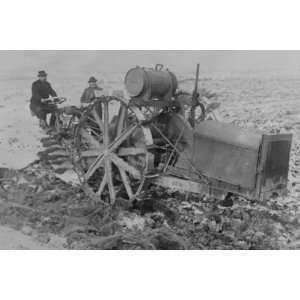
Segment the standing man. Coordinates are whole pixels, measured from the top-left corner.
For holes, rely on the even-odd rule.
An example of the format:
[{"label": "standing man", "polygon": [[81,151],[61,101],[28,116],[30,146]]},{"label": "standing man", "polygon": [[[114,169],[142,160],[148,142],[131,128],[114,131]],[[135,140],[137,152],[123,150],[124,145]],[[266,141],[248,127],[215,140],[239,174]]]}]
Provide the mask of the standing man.
[{"label": "standing man", "polygon": [[94,76],[90,77],[88,82],[89,86],[85,89],[80,99],[80,102],[83,104],[87,104],[92,102],[96,97],[96,91],[100,91],[104,90],[97,85],[97,80]]},{"label": "standing man", "polygon": [[[46,120],[47,114],[52,113],[56,110],[55,109],[52,105],[45,103],[45,99],[47,99],[51,96],[53,97],[57,97],[57,95],[53,88],[52,89],[51,85],[47,80],[47,73],[44,71],[39,71],[38,74],[38,80],[32,83],[32,95],[30,103],[30,108],[33,113],[39,118],[41,127],[46,128],[47,124]],[[50,123],[54,122],[54,120],[51,120]]]}]

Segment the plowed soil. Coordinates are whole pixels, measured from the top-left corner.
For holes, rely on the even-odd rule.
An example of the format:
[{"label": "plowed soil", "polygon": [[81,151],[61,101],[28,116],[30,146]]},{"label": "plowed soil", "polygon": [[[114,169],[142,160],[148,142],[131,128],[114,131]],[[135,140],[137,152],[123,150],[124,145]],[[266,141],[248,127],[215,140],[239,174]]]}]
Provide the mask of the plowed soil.
[{"label": "plowed soil", "polygon": [[[208,77],[201,80],[200,86],[217,93],[221,106],[219,113],[224,122],[231,122],[245,128],[255,128],[272,133],[293,133],[293,140],[290,164],[288,193],[286,197],[273,199],[260,203],[254,201],[250,203],[242,199],[235,199],[233,206],[204,196],[191,196],[188,200],[181,193],[170,193],[164,189],[150,188],[145,195],[145,201],[131,206],[120,199],[114,209],[95,207],[79,188],[63,182],[58,178],[39,161],[32,163],[37,157],[36,153],[42,149],[40,139],[43,135],[38,128],[36,120],[30,116],[25,89],[27,82],[21,80],[19,93],[11,93],[12,83],[10,82],[2,89],[0,101],[1,111],[0,136],[2,177],[0,195],[0,222],[4,227],[0,227],[0,248],[19,249],[61,248],[72,249],[300,249],[299,212],[300,188],[300,76],[248,74],[244,76],[226,76]],[[193,82],[187,79],[181,85],[182,89],[192,91]],[[120,85],[112,78],[107,80],[112,87]],[[15,118],[7,116],[15,112]],[[65,82],[64,91],[68,90]]]}]

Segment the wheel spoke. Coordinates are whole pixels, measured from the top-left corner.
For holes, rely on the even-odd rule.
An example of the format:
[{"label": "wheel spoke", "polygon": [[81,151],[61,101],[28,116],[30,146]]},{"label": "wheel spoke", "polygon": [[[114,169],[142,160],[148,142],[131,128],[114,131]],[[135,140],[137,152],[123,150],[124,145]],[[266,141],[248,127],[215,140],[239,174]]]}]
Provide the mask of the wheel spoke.
[{"label": "wheel spoke", "polygon": [[135,178],[137,179],[141,179],[141,176],[140,171],[139,171],[134,167],[130,165],[125,161],[117,156],[116,154],[112,153],[110,153],[110,156],[114,164],[119,168],[123,170],[128,172],[130,174]]},{"label": "wheel spoke", "polygon": [[112,168],[111,161],[109,157],[107,157],[107,159],[105,161],[105,175],[108,186],[109,191],[110,195],[110,199],[112,203],[114,203],[116,199],[116,194],[113,183],[112,174]]},{"label": "wheel spoke", "polygon": [[124,184],[127,194],[130,200],[131,199],[133,198],[133,194],[130,184],[129,179],[124,170],[120,168],[118,168],[121,176],[121,178]]},{"label": "wheel spoke", "polygon": [[106,174],[104,174],[104,175],[101,182],[98,190],[96,194],[100,196],[101,196],[102,193],[107,183],[106,176]]},{"label": "wheel spoke", "polygon": [[120,136],[120,135],[124,128],[124,125],[126,117],[127,111],[127,107],[123,105],[120,105],[118,120],[116,128],[116,132],[115,136],[117,137]]},{"label": "wheel spoke", "polygon": [[107,148],[109,144],[109,109],[108,102],[104,102],[104,122],[103,137],[104,147]]},{"label": "wheel spoke", "polygon": [[82,158],[91,157],[97,157],[102,154],[100,153],[104,150],[100,148],[101,149],[96,149],[86,150],[80,153],[80,155]]},{"label": "wheel spoke", "polygon": [[113,151],[123,143],[134,131],[137,127],[139,125],[135,124],[126,130],[123,134],[121,133],[114,141],[109,147],[110,151]]},{"label": "wheel spoke", "polygon": [[134,155],[132,156],[144,154],[146,153],[146,149],[144,148],[128,147],[120,147],[118,153],[119,156],[125,156]]},{"label": "wheel spoke", "polygon": [[105,157],[104,154],[100,154],[102,155],[99,155],[97,159],[95,160],[93,164],[92,163],[85,175],[85,180],[87,181],[101,165]]},{"label": "wheel spoke", "polygon": [[95,109],[95,107],[92,111],[92,114],[95,119],[96,120],[101,131],[104,132],[104,125],[98,114]]}]

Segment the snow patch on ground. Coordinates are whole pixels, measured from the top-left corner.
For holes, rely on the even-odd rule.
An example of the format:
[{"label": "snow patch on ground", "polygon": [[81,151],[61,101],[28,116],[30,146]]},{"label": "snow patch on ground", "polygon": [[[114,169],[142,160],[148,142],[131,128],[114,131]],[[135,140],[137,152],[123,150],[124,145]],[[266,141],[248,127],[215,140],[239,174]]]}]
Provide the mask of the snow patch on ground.
[{"label": "snow patch on ground", "polygon": [[22,168],[38,158],[36,153],[42,150],[42,146],[39,139],[45,135],[38,126],[38,120],[31,115],[29,108],[29,101],[27,101],[19,95],[15,95],[15,97],[8,97],[7,95],[3,95],[3,89],[0,95],[0,167],[12,168],[17,169]]},{"label": "snow patch on ground", "polygon": [[0,250],[47,250],[62,249],[62,246],[57,243],[56,242],[52,244],[48,243],[47,245],[40,242],[36,240],[32,237],[15,230],[11,228],[0,226]]}]

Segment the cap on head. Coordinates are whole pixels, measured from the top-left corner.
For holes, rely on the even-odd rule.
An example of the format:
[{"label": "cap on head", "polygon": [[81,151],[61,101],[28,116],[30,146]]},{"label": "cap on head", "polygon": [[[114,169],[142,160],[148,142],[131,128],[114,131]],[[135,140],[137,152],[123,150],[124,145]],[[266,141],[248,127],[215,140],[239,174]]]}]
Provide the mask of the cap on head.
[{"label": "cap on head", "polygon": [[43,70],[38,72],[38,77],[46,77],[47,75],[47,73]]},{"label": "cap on head", "polygon": [[93,83],[97,82],[97,79],[95,77],[91,76],[89,79],[88,83],[90,83],[95,82]]}]

